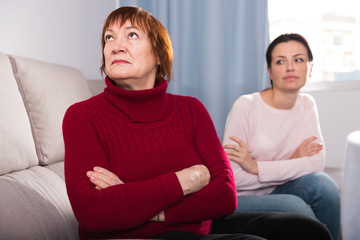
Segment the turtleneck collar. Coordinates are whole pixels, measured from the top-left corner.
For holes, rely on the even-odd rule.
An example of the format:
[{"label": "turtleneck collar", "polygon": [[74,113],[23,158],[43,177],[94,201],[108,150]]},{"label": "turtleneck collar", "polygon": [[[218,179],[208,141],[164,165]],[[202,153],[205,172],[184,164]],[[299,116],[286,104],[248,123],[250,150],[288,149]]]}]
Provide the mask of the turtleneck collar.
[{"label": "turtleneck collar", "polygon": [[128,117],[131,121],[136,122],[155,122],[161,120],[164,116],[167,106],[167,96],[166,91],[168,86],[167,81],[163,79],[156,83],[154,88],[150,89],[142,90],[127,90],[116,86],[110,78],[106,75],[105,82],[107,86],[104,92],[107,99]]}]

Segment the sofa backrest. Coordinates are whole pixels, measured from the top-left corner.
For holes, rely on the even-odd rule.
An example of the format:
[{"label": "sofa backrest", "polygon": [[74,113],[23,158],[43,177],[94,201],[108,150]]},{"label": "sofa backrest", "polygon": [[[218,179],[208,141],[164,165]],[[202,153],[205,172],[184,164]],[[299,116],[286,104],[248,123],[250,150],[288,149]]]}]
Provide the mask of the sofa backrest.
[{"label": "sofa backrest", "polygon": [[36,155],[34,142],[32,136],[31,129],[26,110],[16,83],[8,56],[0,53],[0,134],[0,150],[1,154],[0,159],[0,175],[11,172],[27,168],[33,166],[38,165],[38,160]]},{"label": "sofa backrest", "polygon": [[[22,169],[37,165],[46,165],[64,160],[64,147],[62,135],[62,122],[65,111],[73,103],[84,100],[92,96],[90,89],[83,75],[79,70],[65,66],[12,55],[7,55],[0,53],[0,107],[1,111],[0,118],[0,150],[3,154],[0,157],[0,174]],[[6,159],[3,159],[5,151]]]}]

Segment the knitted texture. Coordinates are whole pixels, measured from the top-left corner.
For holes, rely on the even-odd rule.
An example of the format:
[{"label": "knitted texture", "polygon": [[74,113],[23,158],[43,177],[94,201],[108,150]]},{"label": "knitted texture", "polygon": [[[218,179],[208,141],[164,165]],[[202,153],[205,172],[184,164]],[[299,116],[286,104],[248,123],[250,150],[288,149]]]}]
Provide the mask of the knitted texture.
[{"label": "knitted texture", "polygon": [[[87,100],[73,105],[66,112],[63,123],[63,133],[65,145],[65,177],[68,194],[75,215],[79,223],[79,238],[146,238],[170,231],[186,231],[198,234],[206,234],[210,232],[211,219],[232,213],[236,207],[236,192],[231,167],[221,145],[210,117],[204,106],[196,98],[174,95],[166,93],[167,83],[164,79],[152,89],[136,91],[125,90],[115,86],[110,79],[106,78],[107,87],[104,92]],[[203,164],[208,167],[211,177],[210,183],[202,190],[184,197],[182,189],[175,172],[196,164]],[[97,191],[85,174],[96,166],[104,167],[114,173],[125,183]],[[148,219],[165,209],[165,222],[152,222]]]}]

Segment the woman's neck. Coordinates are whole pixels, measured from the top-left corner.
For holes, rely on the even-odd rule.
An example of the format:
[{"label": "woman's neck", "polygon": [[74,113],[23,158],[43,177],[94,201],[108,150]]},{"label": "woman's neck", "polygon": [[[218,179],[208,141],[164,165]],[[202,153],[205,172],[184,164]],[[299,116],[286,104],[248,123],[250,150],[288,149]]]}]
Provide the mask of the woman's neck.
[{"label": "woman's neck", "polygon": [[126,90],[143,90],[150,89],[154,88],[155,82],[155,77],[154,79],[143,81],[136,79],[119,79],[113,80],[113,81],[115,85],[116,86]]},{"label": "woman's neck", "polygon": [[107,76],[105,80],[107,87],[104,91],[105,95],[110,102],[116,107],[124,113],[131,121],[136,122],[141,122],[146,123],[153,122],[161,120],[164,116],[167,109],[167,96],[166,92],[167,88],[167,82],[163,79],[156,84],[154,88],[136,91],[124,89],[116,86],[112,80]]},{"label": "woman's neck", "polygon": [[269,105],[277,109],[290,109],[295,105],[297,97],[299,93],[299,91],[286,92],[282,92],[277,90],[273,88],[271,88],[260,92],[260,93],[264,101]]}]

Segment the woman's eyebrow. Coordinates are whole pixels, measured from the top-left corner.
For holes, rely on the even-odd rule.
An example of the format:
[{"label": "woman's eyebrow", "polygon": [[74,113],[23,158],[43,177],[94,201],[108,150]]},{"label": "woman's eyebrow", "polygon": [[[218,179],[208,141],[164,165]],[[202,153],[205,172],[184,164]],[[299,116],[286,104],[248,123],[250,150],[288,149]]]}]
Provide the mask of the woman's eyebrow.
[{"label": "woman's eyebrow", "polygon": [[128,29],[134,29],[138,30],[140,29],[136,26],[129,26],[125,28]]},{"label": "woman's eyebrow", "polygon": [[[140,28],[136,26],[128,26],[124,28],[127,30],[132,30],[132,29],[140,31]],[[113,32],[116,32],[112,29],[114,28],[108,28],[104,31],[107,32],[115,33]]]},{"label": "woman's eyebrow", "polygon": [[107,28],[105,31],[105,32],[109,32],[114,33],[114,32],[111,28]]},{"label": "woman's eyebrow", "polygon": [[298,53],[299,54],[292,55],[295,57],[304,55],[302,56],[304,56],[306,55],[302,53]]},{"label": "woman's eyebrow", "polygon": [[[304,56],[306,55],[302,53],[298,53],[298,54],[293,55],[293,57]],[[281,55],[277,56],[274,56],[274,58],[287,58],[285,56]]]}]

